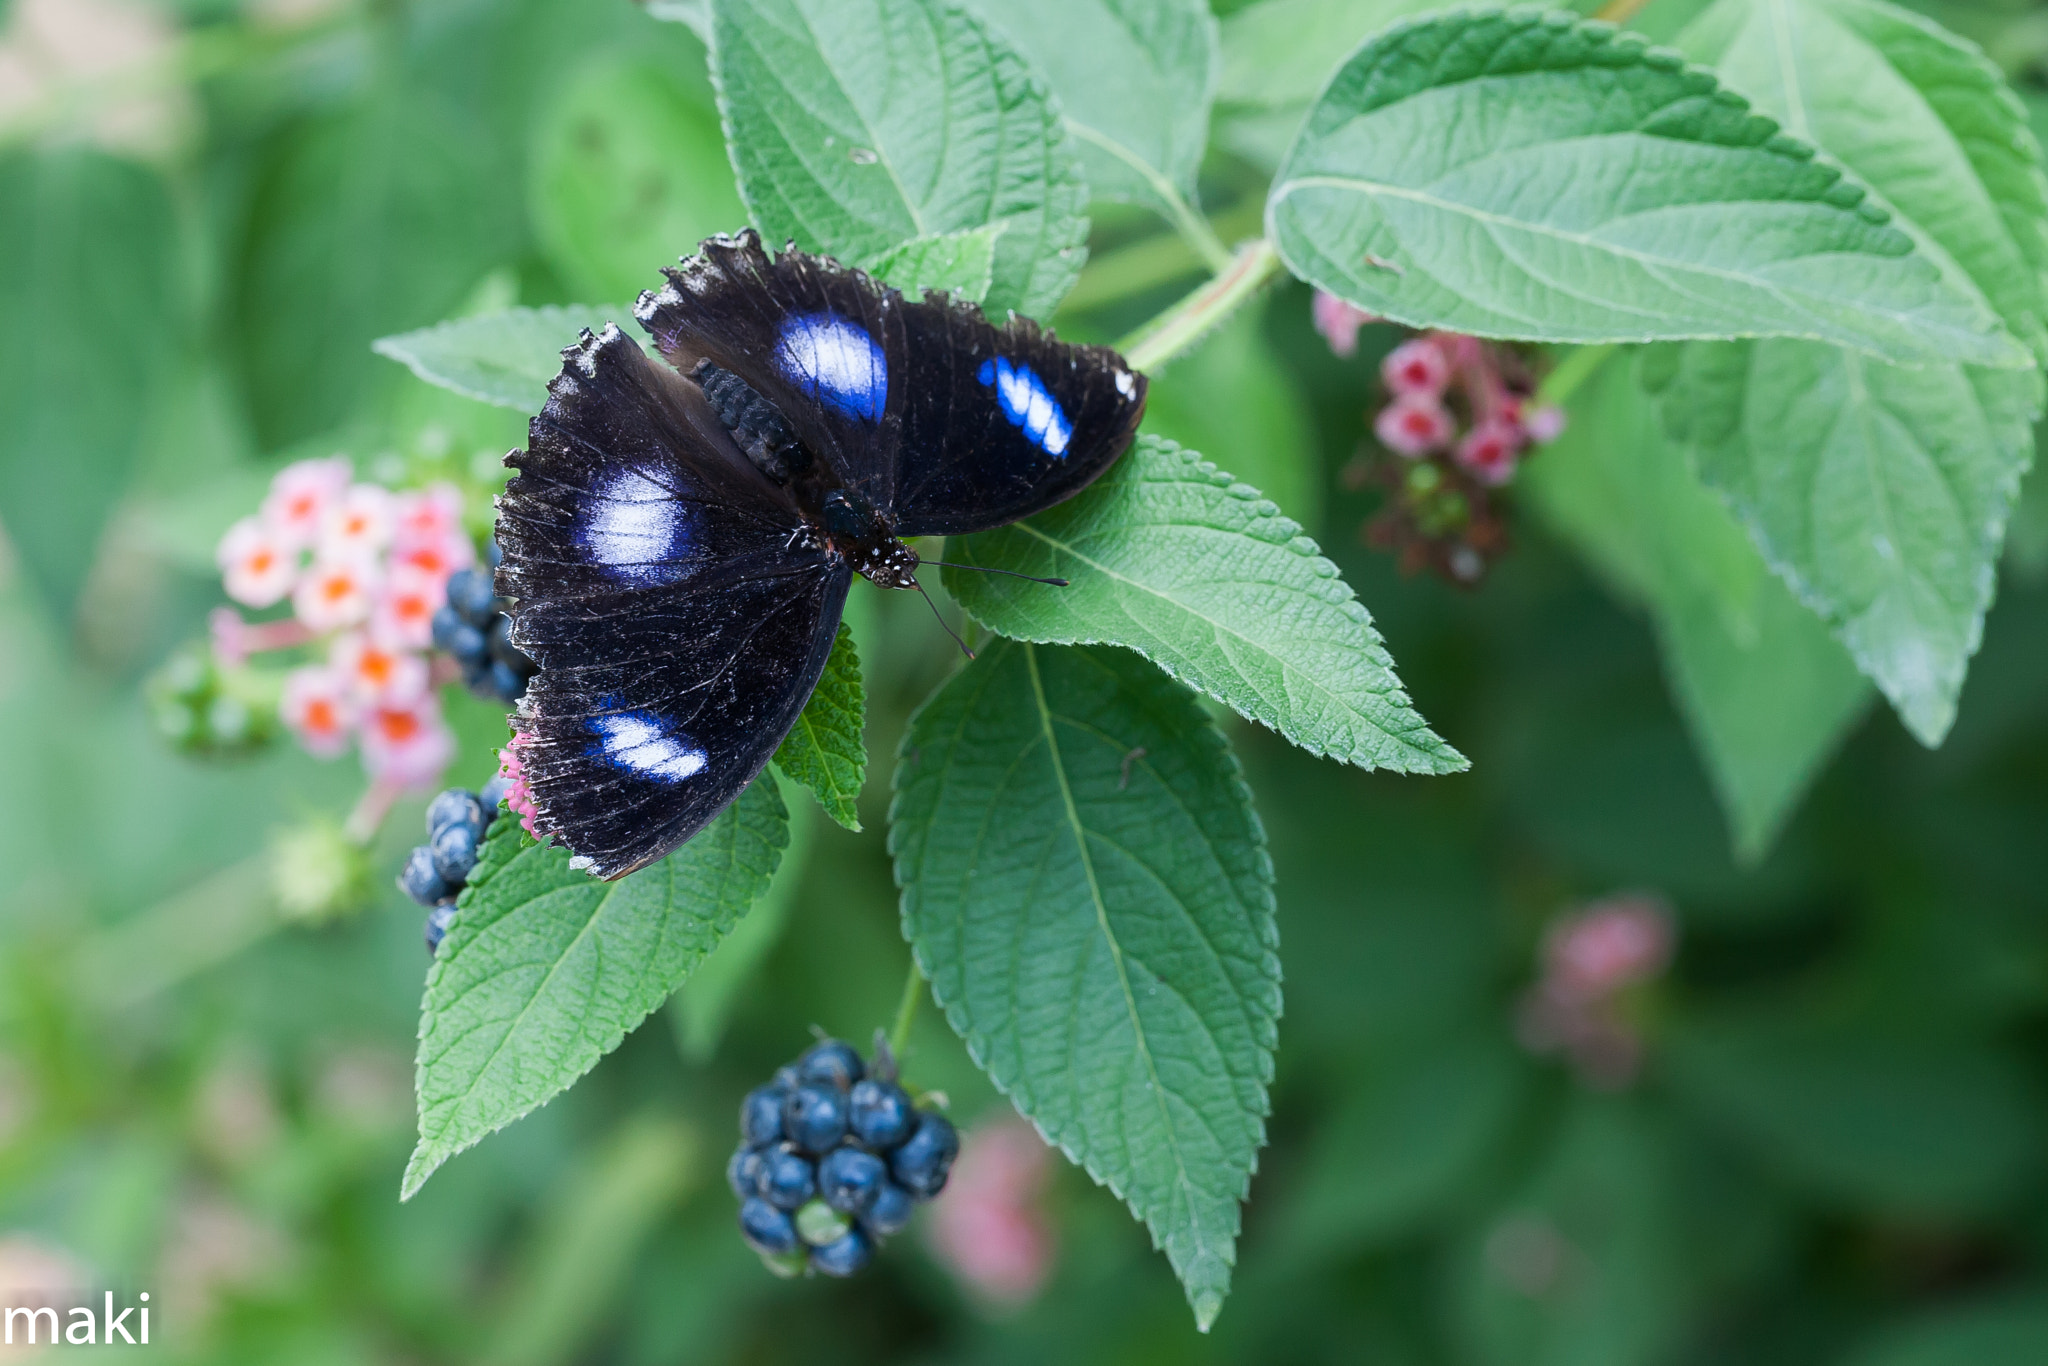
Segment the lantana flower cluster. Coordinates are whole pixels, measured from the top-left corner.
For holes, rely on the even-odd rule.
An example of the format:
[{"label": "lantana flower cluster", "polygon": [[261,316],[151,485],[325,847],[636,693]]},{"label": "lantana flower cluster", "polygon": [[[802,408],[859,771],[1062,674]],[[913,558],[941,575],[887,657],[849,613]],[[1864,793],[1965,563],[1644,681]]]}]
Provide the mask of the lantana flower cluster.
[{"label": "lantana flower cluster", "polygon": [[1646,1046],[1639,993],[1666,973],[1676,948],[1676,919],[1662,898],[1646,893],[1622,893],[1590,904],[1556,919],[1547,931],[1542,948],[1539,977],[1521,1001],[1516,1029],[1523,1046],[1535,1054],[1562,1054],[1587,1084],[1604,1090],[1626,1087],[1640,1071]]},{"label": "lantana flower cluster", "polygon": [[462,526],[462,495],[450,484],[402,492],[354,479],[351,461],[338,457],[299,461],[278,472],[258,513],[231,526],[216,551],[225,589],[231,599],[254,610],[290,603],[290,617],[251,623],[232,607],[218,610],[213,619],[213,651],[222,664],[234,668],[259,650],[308,647],[318,658],[291,670],[284,681],[279,715],[303,747],[320,757],[337,757],[355,745],[370,776],[382,787],[432,788],[455,753],[455,739],[441,713],[431,652],[431,624],[452,573],[475,562],[475,546]]}]

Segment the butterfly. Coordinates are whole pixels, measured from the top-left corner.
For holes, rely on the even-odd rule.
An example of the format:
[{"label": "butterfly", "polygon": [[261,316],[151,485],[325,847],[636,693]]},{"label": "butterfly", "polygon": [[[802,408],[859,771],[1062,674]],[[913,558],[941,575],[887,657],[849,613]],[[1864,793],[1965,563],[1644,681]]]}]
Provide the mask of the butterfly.
[{"label": "butterfly", "polygon": [[931,291],[917,302],[827,258],[791,250],[771,255],[752,231],[708,239],[633,310],[655,345],[652,356],[613,323],[570,346],[524,449],[505,458],[517,472],[499,501],[497,591],[514,600],[512,640],[540,666],[518,708],[515,745],[534,805],[534,829],[568,846],[575,865],[608,880],[640,869],[682,844],[730,804],[774,754],[822,675],[854,574],[885,588],[914,589],[919,558],[903,538],[986,531],[1069,499],[1105,471],[1129,445],[1144,409],[1147,382],[1110,349],[1063,344],[1027,318],[992,325],[976,307]]}]

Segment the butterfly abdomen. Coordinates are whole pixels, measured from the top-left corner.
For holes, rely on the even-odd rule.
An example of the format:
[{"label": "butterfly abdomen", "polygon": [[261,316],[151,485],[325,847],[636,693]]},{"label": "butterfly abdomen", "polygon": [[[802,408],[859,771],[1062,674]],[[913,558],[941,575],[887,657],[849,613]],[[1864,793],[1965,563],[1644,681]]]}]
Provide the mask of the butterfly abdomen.
[{"label": "butterfly abdomen", "polygon": [[696,365],[690,375],[700,386],[721,424],[730,432],[736,444],[754,466],[777,484],[785,484],[808,467],[811,461],[784,415],[739,377],[706,359]]}]

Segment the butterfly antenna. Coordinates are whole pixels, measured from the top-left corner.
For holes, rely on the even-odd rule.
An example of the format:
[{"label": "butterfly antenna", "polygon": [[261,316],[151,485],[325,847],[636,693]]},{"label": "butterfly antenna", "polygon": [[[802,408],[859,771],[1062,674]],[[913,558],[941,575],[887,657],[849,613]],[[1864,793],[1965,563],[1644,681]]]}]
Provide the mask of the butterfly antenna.
[{"label": "butterfly antenna", "polygon": [[1070,581],[1064,578],[1032,576],[1015,571],[990,567],[968,565],[926,559],[920,562],[938,567],[1005,575],[1045,585],[1061,587],[1070,586]]},{"label": "butterfly antenna", "polygon": [[962,650],[968,660],[973,660],[976,655],[959,634],[946,620],[935,603],[921,585],[913,577],[913,584],[930,607],[943,629],[952,637]]}]

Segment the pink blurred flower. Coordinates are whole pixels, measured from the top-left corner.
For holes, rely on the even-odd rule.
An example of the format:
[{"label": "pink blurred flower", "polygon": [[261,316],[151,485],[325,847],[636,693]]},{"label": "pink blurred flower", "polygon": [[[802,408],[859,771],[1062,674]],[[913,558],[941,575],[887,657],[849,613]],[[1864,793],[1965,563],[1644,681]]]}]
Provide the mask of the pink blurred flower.
[{"label": "pink blurred flower", "polygon": [[1389,352],[1382,363],[1381,374],[1393,395],[1424,395],[1434,398],[1441,395],[1451,379],[1451,365],[1442,348],[1431,339],[1419,337],[1406,341]]},{"label": "pink blurred flower", "polygon": [[521,762],[519,751],[525,739],[524,733],[515,732],[512,742],[500,752],[501,772],[508,782],[506,801],[507,808],[517,814],[526,833],[536,839],[540,838],[534,823],[538,811]]},{"label": "pink blurred flower", "polygon": [[352,465],[346,458],[339,456],[327,459],[300,460],[277,472],[261,508],[262,519],[292,548],[307,548],[315,542],[328,509],[342,497],[352,478]]},{"label": "pink blurred flower", "polygon": [[1326,340],[1333,354],[1340,358],[1348,358],[1355,354],[1357,347],[1357,334],[1362,325],[1375,320],[1374,316],[1325,291],[1317,290],[1312,299],[1312,318],[1314,327]]},{"label": "pink blurred flower", "polygon": [[455,739],[441,715],[437,696],[426,692],[407,706],[382,706],[369,711],[363,719],[361,745],[364,766],[374,779],[404,787],[423,788],[435,786],[455,753]]},{"label": "pink blurred flower", "polygon": [[409,541],[399,540],[394,542],[388,558],[393,571],[403,569],[431,579],[438,585],[444,585],[448,577],[456,570],[473,564],[476,558],[474,545],[466,535],[457,534],[430,540]]},{"label": "pink blurred flower", "polygon": [[398,494],[392,502],[393,543],[399,546],[436,544],[459,538],[468,541],[461,525],[462,497],[453,485],[443,482],[419,490]]},{"label": "pink blurred flower", "polygon": [[1565,431],[1566,415],[1564,408],[1553,404],[1540,407],[1527,414],[1522,421],[1523,429],[1529,440],[1537,444],[1547,444],[1556,440]]},{"label": "pink blurred flower", "polygon": [[354,697],[365,706],[410,706],[428,691],[429,669],[425,657],[377,640],[372,634],[354,630],[336,638],[329,654],[330,665],[346,682]]},{"label": "pink blurred flower", "polygon": [[316,665],[294,669],[285,679],[279,715],[307,751],[321,758],[337,757],[346,750],[358,716],[345,679],[328,667]]},{"label": "pink blurred flower", "polygon": [[430,646],[434,613],[446,602],[446,576],[429,575],[410,565],[397,563],[376,595],[370,618],[370,632],[379,639],[414,650],[425,650]]},{"label": "pink blurred flower", "polygon": [[377,484],[357,483],[351,486],[328,509],[321,525],[316,553],[319,560],[372,559],[389,544],[392,532],[392,494]]},{"label": "pink blurred flower", "polygon": [[1013,1116],[977,1126],[966,1135],[944,1193],[935,1203],[925,1232],[936,1257],[980,1297],[995,1308],[1016,1309],[1036,1297],[1051,1273],[1055,1254],[1053,1234],[1037,1203],[1049,1171],[1049,1151],[1030,1124]]},{"label": "pink blurred flower", "polygon": [[1482,420],[1459,443],[1454,452],[1455,460],[1483,483],[1496,486],[1505,484],[1512,478],[1522,445],[1522,429],[1510,417],[1496,416]]},{"label": "pink blurred flower", "polygon": [[1375,434],[1384,446],[1402,456],[1414,458],[1446,444],[1454,433],[1454,426],[1450,415],[1433,396],[1407,395],[1398,398],[1377,414],[1374,423]]},{"label": "pink blurred flower", "polygon": [[1637,893],[1605,899],[1555,923],[1545,939],[1546,978],[1562,989],[1585,997],[1600,996],[1657,976],[1669,965],[1675,938],[1671,912],[1659,899]]},{"label": "pink blurred flower", "polygon": [[319,560],[300,580],[293,594],[294,613],[313,632],[322,633],[359,624],[368,617],[380,576],[374,563],[351,559]]},{"label": "pink blurred flower", "polygon": [[215,552],[228,596],[248,606],[260,608],[275,604],[291,592],[300,565],[297,549],[261,517],[246,517],[235,523],[224,536]]}]

